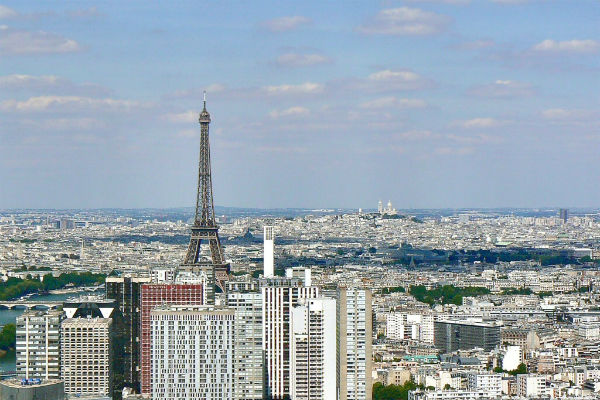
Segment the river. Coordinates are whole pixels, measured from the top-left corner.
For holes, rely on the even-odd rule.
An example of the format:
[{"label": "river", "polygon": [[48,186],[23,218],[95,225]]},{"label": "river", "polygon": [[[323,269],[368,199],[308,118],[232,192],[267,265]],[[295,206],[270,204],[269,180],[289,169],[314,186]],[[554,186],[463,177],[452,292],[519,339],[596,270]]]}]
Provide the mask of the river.
[{"label": "river", "polygon": [[[87,291],[82,291],[80,292],[64,293],[58,294],[38,295],[30,297],[28,300],[62,301],[75,296],[84,295],[104,295],[104,291],[89,292]],[[17,317],[25,311],[24,309],[14,309],[10,310],[6,309],[0,309],[0,326],[10,323],[15,323]],[[12,351],[0,358],[0,371],[14,371],[16,363],[16,355],[14,351]]]}]

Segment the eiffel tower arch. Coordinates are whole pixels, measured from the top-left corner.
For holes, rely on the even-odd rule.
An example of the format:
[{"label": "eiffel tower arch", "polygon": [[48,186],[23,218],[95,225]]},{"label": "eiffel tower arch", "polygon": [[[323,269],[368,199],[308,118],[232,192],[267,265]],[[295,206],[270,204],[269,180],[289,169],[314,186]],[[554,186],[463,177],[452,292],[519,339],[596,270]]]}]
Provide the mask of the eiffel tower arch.
[{"label": "eiffel tower arch", "polygon": [[[211,170],[209,135],[209,125],[211,121],[210,115],[206,109],[206,93],[204,93],[204,104],[203,109],[199,116],[199,122],[201,127],[197,193],[194,223],[192,227],[189,245],[183,262],[180,266],[180,270],[206,274],[207,278],[206,299],[205,304],[214,304],[215,285],[224,291],[225,282],[229,275],[229,265],[225,260],[223,248],[219,238],[214,209]],[[208,255],[202,255],[202,243],[208,243]]]}]

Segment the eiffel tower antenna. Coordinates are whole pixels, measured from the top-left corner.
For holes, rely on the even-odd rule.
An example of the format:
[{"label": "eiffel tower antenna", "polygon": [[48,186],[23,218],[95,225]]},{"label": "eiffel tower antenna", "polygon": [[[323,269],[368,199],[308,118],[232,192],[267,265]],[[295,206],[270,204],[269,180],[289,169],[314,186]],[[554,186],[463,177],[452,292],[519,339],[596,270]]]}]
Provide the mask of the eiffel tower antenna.
[{"label": "eiffel tower antenna", "polygon": [[[219,238],[214,209],[210,157],[209,133],[210,115],[206,108],[206,92],[204,92],[203,101],[203,109],[199,116],[200,130],[200,150],[197,193],[194,223],[191,229],[190,243],[184,260],[179,269],[196,273],[203,272],[207,275],[206,304],[214,304],[215,284],[224,292],[224,283],[228,279],[229,265],[225,260],[223,249]],[[210,255],[206,257],[202,255],[202,241],[208,242]]]}]

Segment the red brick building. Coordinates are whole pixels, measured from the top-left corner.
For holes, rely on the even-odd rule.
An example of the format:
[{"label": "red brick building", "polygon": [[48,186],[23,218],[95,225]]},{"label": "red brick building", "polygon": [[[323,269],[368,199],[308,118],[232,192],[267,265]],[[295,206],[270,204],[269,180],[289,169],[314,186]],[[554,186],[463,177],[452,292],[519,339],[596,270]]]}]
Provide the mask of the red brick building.
[{"label": "red brick building", "polygon": [[150,313],[153,308],[166,304],[183,305],[204,305],[204,293],[202,284],[143,284],[141,287],[141,307],[140,342],[141,388],[143,394],[151,394],[151,362],[150,358],[151,342],[151,318]]}]

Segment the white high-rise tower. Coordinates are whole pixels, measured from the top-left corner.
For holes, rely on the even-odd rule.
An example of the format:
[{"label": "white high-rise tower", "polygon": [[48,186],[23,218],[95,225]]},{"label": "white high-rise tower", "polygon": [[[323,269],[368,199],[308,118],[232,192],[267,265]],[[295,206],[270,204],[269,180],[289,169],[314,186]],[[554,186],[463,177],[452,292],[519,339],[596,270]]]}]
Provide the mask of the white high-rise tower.
[{"label": "white high-rise tower", "polygon": [[269,278],[274,277],[274,235],[273,226],[265,226],[264,229],[264,277]]}]

